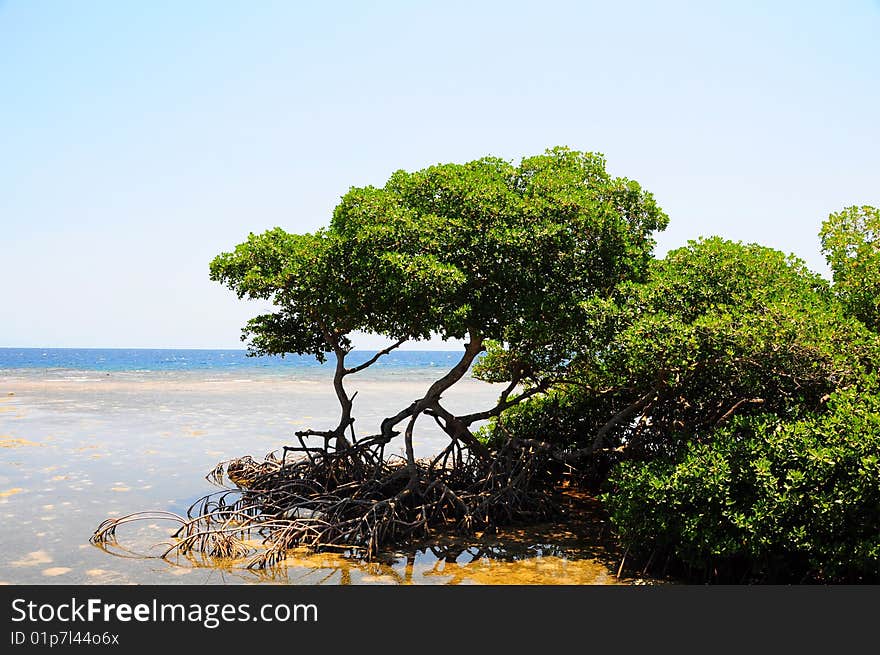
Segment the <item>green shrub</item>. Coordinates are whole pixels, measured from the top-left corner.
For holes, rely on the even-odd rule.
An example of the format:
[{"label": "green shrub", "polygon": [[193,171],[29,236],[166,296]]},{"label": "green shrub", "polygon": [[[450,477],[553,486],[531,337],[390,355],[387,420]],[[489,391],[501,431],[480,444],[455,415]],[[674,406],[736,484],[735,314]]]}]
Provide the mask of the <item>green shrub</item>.
[{"label": "green shrub", "polygon": [[[612,301],[592,303],[585,313],[584,337],[561,377],[568,381],[545,398],[536,398],[504,414],[493,428],[496,440],[508,434],[545,441],[564,448],[590,448],[601,433],[598,449],[626,460],[674,456],[683,442],[713,430],[736,416],[766,414],[789,418],[807,410],[820,410],[821,399],[837,389],[856,383],[880,361],[877,336],[856,320],[846,316],[824,280],[807,270],[802,262],[770,248],[713,238],[693,242],[654,263],[648,281],[623,286]],[[475,371],[485,379],[517,359],[492,350]]]},{"label": "green shrub", "polygon": [[474,374],[498,382],[511,370],[527,370],[531,380],[558,379],[553,391],[505,412],[484,430],[484,438],[494,445],[511,436],[554,444],[569,465],[575,460],[591,486],[604,486],[603,500],[626,548],[643,562],[668,562],[693,579],[723,581],[880,581],[880,395],[875,378],[880,370],[880,336],[877,332],[878,213],[874,208],[853,208],[831,218],[823,228],[823,246],[834,274],[833,286],[799,261],[771,248],[711,238],[694,241],[653,263],[646,279],[623,283],[606,296],[582,304],[580,333],[565,335],[552,351],[526,353],[495,343]]},{"label": "green shrub", "polygon": [[704,442],[690,442],[680,458],[621,463],[612,473],[603,499],[622,540],[644,555],[652,551],[676,556],[696,576],[738,582],[744,579],[766,581],[880,581],[880,394],[851,390],[832,395],[825,413],[787,421],[772,415],[745,417],[718,431]]}]

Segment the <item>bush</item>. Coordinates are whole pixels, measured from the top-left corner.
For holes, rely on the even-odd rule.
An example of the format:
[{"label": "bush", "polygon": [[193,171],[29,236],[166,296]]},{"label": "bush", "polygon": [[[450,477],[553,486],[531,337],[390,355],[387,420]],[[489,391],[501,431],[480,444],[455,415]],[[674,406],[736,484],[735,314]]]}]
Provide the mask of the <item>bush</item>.
[{"label": "bush", "polygon": [[546,360],[495,345],[475,373],[488,381],[510,369],[536,371],[558,382],[552,392],[506,412],[483,432],[496,446],[509,436],[551,443],[569,464],[576,460],[591,487],[604,486],[602,497],[625,546],[645,564],[668,561],[692,579],[723,581],[880,581],[880,394],[876,381],[880,366],[880,339],[877,316],[880,227],[877,210],[863,206],[832,216],[822,229],[823,247],[835,276],[833,285],[807,269],[802,261],[766,247],[711,238],[694,241],[653,263],[647,279],[623,283],[606,296],[583,304],[581,333],[561,342],[561,366],[541,368]]},{"label": "bush", "polygon": [[788,421],[769,415],[740,418],[702,442],[690,442],[680,458],[621,463],[613,472],[603,499],[622,540],[644,555],[653,552],[677,557],[695,577],[728,581],[796,582],[806,580],[829,582],[880,581],[880,393],[870,393],[851,389],[833,394],[824,413]]},{"label": "bush", "polygon": [[[801,262],[769,248],[714,238],[693,242],[655,263],[647,282],[623,286],[613,301],[593,303],[582,346],[562,375],[567,381],[552,394],[505,413],[492,429],[495,440],[510,435],[546,441],[564,449],[597,447],[605,458],[613,451],[618,459],[673,457],[684,443],[708,433],[737,416],[767,414],[790,418],[806,410],[820,410],[822,398],[836,390],[858,382],[880,359],[877,336],[859,322],[844,315],[825,281],[807,270]],[[484,378],[506,361],[492,350],[476,372]]]}]

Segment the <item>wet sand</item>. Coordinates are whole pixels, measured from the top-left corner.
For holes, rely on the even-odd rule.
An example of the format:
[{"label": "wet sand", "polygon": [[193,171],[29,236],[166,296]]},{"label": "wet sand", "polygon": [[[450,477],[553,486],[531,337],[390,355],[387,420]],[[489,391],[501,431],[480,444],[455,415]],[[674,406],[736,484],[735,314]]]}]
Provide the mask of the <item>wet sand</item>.
[{"label": "wet sand", "polygon": [[[317,375],[299,379],[239,374],[221,376],[204,373],[103,373],[91,371],[49,375],[29,372],[0,376],[0,514],[4,527],[1,537],[0,583],[72,584],[277,583],[304,584],[505,584],[605,584],[615,582],[612,556],[595,537],[596,525],[540,526],[523,530],[512,529],[466,542],[442,540],[412,550],[388,553],[381,561],[366,564],[333,555],[293,553],[284,566],[271,573],[247,571],[241,561],[208,566],[198,561],[165,561],[152,558],[169,536],[171,523],[132,524],[119,529],[121,548],[109,553],[87,542],[92,532],[103,519],[152,508],[183,513],[192,501],[216,489],[204,477],[219,461],[248,454],[258,458],[291,442],[293,431],[308,427],[323,429],[336,423],[336,401],[325,378]],[[407,405],[425,389],[426,380],[397,378],[389,381],[368,378],[349,385],[358,392],[355,407],[359,434],[373,434],[382,418]],[[492,405],[500,390],[497,386],[466,379],[444,399],[455,410],[472,411]],[[417,456],[429,456],[445,444],[445,436],[428,421],[419,423],[415,443]]]}]

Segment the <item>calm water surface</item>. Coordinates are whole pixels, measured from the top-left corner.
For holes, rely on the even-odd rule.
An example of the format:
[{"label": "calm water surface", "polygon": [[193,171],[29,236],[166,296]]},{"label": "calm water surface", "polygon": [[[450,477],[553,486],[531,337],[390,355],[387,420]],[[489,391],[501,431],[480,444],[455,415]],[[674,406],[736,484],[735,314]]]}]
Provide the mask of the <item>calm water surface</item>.
[{"label": "calm water surface", "polygon": [[[409,551],[389,552],[377,562],[362,563],[331,554],[292,553],[285,565],[270,573],[249,571],[238,561],[208,566],[197,560],[164,561],[153,558],[174,527],[169,523],[135,523],[118,529],[121,547],[109,553],[87,542],[93,530],[105,518],[153,508],[181,513],[197,498],[216,489],[204,477],[218,461],[248,454],[258,458],[290,442],[294,430],[334,426],[338,411],[330,383],[331,369],[289,358],[267,362],[244,357],[241,351],[100,351],[0,349],[0,514],[4,528],[0,535],[0,582],[49,584],[192,583],[392,584],[531,583],[607,584],[617,582],[612,565],[618,554],[603,551],[601,526],[594,521],[505,530],[496,535],[478,535],[469,541],[438,540]],[[457,359],[457,353],[403,353],[349,384],[356,396],[357,427],[362,434],[374,433],[379,422],[420,395],[430,381]],[[499,391],[498,387],[467,378],[445,398],[452,409],[471,411],[493,405]],[[415,444],[418,456],[429,456],[445,444],[445,437],[434,424],[421,422]]]}]

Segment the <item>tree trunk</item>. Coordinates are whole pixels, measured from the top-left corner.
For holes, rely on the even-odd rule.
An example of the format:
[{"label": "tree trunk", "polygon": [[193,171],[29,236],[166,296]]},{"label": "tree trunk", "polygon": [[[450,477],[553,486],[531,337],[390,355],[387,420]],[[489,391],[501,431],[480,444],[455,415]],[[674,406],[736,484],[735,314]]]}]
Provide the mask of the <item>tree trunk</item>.
[{"label": "tree trunk", "polygon": [[345,436],[345,431],[353,424],[352,413],[352,409],[353,403],[351,397],[349,397],[344,387],[343,380],[347,372],[345,366],[345,351],[337,345],[334,348],[334,353],[336,357],[336,365],[333,382],[335,391],[341,407],[341,412],[340,421],[337,427],[333,432],[335,436],[337,450],[344,450],[349,444]]},{"label": "tree trunk", "polygon": [[393,417],[386,418],[382,423],[381,431],[383,436],[390,440],[396,433],[392,429],[405,418],[411,418],[404,433],[408,463],[414,467],[414,459],[412,455],[412,430],[418,416],[427,410],[442,418],[444,422],[443,429],[452,439],[462,441],[471,452],[481,457],[488,456],[488,451],[470,432],[466,425],[440,405],[442,394],[456,383],[466,374],[476,357],[483,349],[483,338],[472,329],[469,333],[470,341],[465,344],[465,351],[459,361],[446,374],[431,385],[423,397],[417,400]]}]

